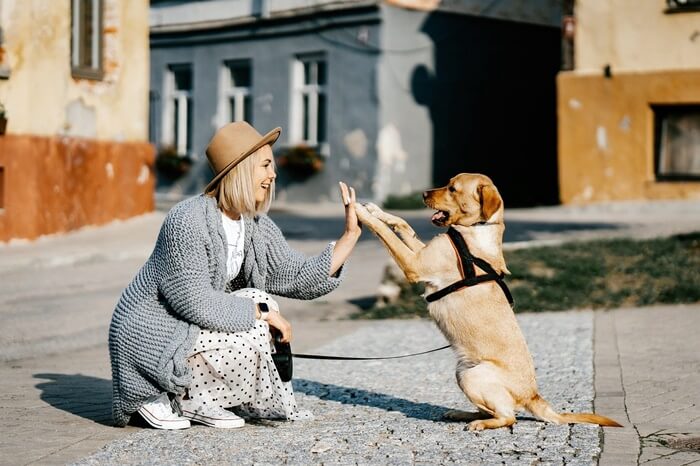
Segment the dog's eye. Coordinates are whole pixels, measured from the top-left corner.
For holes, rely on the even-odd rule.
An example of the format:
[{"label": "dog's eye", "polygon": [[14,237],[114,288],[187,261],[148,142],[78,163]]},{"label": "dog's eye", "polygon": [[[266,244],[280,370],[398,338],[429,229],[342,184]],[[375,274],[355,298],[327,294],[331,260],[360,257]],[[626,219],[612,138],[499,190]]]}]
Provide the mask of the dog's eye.
[{"label": "dog's eye", "polygon": [[448,189],[451,192],[455,192],[456,190],[453,186],[449,186]]}]

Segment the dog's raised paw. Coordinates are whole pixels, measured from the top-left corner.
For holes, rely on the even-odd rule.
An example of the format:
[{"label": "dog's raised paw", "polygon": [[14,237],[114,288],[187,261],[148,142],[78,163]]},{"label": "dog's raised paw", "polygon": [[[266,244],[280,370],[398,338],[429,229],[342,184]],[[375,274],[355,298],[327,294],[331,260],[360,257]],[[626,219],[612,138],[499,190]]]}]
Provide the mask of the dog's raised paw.
[{"label": "dog's raised paw", "polygon": [[370,213],[375,216],[384,212],[375,204],[371,202],[369,202],[365,204],[365,206]]},{"label": "dog's raised paw", "polygon": [[361,222],[365,223],[373,216],[368,210],[365,205],[359,203],[355,203],[354,206],[356,214],[358,218]]}]

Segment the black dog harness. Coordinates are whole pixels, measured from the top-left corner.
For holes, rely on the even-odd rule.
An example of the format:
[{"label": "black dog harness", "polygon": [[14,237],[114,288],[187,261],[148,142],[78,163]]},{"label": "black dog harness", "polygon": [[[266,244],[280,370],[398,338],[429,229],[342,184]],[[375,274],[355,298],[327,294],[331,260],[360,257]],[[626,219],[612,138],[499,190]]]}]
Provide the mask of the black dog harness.
[{"label": "black dog harness", "polygon": [[[457,255],[459,267],[462,279],[442,289],[427,296],[426,299],[429,303],[440,299],[453,292],[482,283],[490,281],[494,281],[500,286],[508,301],[512,305],[514,301],[512,296],[505,282],[503,273],[497,273],[489,263],[471,254],[465,241],[460,233],[451,226],[447,232],[453,247]],[[474,265],[487,273],[477,276],[474,269]]]}]

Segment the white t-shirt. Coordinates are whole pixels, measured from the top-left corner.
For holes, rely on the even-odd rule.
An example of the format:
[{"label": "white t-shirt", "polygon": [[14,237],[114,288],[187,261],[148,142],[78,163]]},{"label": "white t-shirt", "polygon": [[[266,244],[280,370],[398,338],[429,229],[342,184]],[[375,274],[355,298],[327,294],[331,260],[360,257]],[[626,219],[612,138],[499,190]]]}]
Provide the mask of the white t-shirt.
[{"label": "white t-shirt", "polygon": [[235,278],[238,274],[242,265],[244,257],[244,249],[245,227],[242,218],[238,220],[234,220],[222,213],[223,226],[228,246],[227,249],[227,276],[228,280]]}]

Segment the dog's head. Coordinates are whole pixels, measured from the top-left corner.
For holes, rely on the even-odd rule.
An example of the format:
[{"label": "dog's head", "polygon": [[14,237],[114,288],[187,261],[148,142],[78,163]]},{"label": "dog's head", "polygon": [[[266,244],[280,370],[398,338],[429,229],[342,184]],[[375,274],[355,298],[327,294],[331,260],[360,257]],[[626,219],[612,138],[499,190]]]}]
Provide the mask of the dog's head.
[{"label": "dog's head", "polygon": [[424,203],[430,208],[438,211],[430,219],[435,225],[443,227],[455,224],[469,226],[479,222],[503,222],[503,201],[497,189],[491,180],[486,175],[464,173],[453,177],[446,186],[430,190],[423,193]]}]

